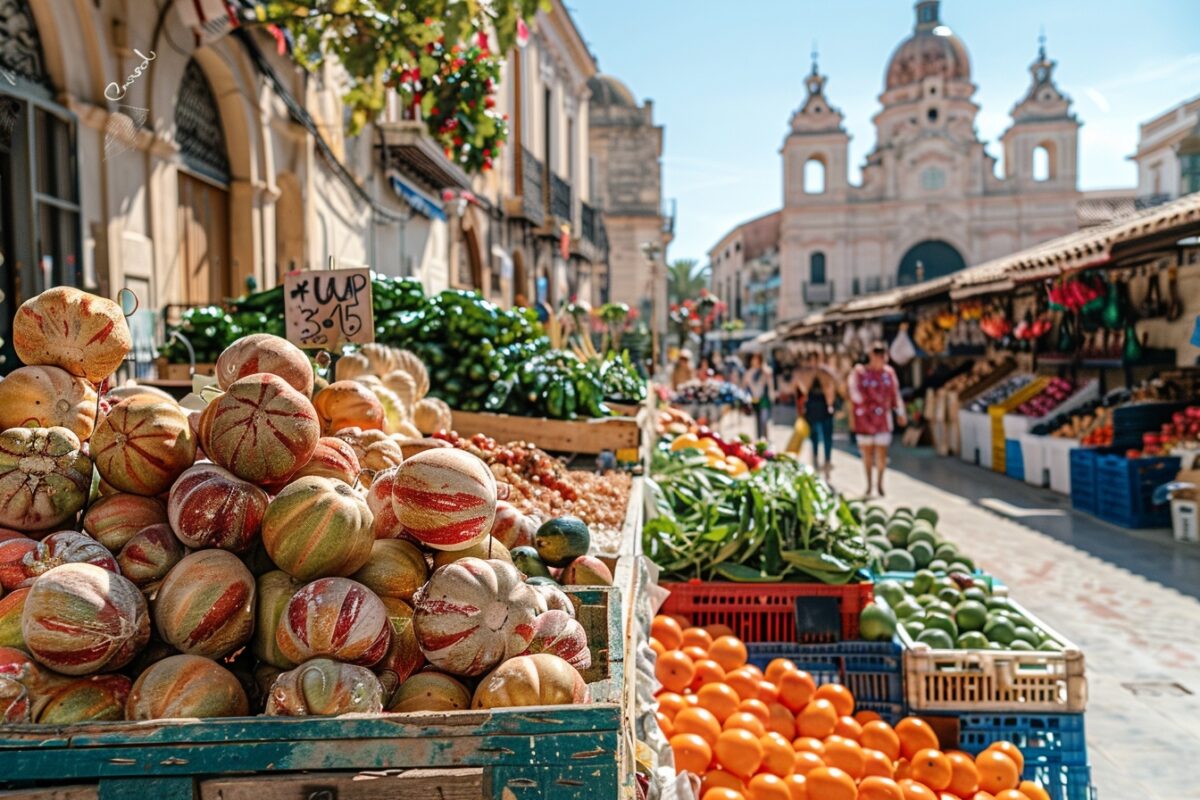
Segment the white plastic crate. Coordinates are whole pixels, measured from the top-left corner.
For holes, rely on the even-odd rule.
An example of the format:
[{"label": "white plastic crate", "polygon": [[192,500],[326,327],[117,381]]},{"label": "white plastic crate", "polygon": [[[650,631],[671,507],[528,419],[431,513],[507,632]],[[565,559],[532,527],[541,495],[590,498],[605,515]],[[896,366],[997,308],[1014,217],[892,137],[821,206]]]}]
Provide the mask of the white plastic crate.
[{"label": "white plastic crate", "polygon": [[1055,492],[1069,496],[1071,491],[1070,451],[1081,447],[1080,439],[1076,439],[1053,437],[1045,437],[1044,446],[1046,466],[1049,472],[1050,488]]},{"label": "white plastic crate", "polygon": [[1099,397],[1099,383],[1097,379],[1091,379],[1066,399],[1057,407],[1044,416],[1037,418],[1020,415],[1013,413],[1005,414],[1003,422],[1006,439],[1016,439],[1041,423],[1047,422],[1055,417],[1073,410]]},{"label": "white plastic crate", "polygon": [[966,409],[959,412],[959,422],[961,441],[960,458],[967,462],[987,467],[991,465],[991,454],[992,443],[990,417],[986,412],[973,412]]},{"label": "white plastic crate", "polygon": [[1046,442],[1047,437],[1023,432],[1019,437],[1024,465],[1024,482],[1039,487],[1045,487],[1048,483],[1048,472]]},{"label": "white plastic crate", "polygon": [[1087,688],[1084,656],[1081,650],[1010,599],[1013,609],[1035,623],[1063,647],[1062,651],[964,650],[935,650],[913,640],[900,625],[898,634],[904,646],[904,680],[907,704],[911,712],[938,712],[987,711],[1021,713],[1078,713],[1086,710]]}]

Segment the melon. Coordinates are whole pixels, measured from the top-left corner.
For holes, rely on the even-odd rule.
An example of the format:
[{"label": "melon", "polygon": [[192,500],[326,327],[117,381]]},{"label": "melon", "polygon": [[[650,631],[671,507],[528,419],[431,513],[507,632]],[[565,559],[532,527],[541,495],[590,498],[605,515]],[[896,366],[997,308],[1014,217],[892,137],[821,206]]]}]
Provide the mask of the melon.
[{"label": "melon", "polygon": [[319,579],[303,587],[292,596],[276,628],[276,644],[281,654],[294,663],[301,663],[311,659],[324,657],[365,666],[370,666],[381,660],[387,652],[391,637],[391,626],[386,607],[376,595],[360,583],[346,578],[333,577]]},{"label": "melon", "polygon": [[23,724],[31,722],[32,702],[28,688],[20,682],[8,677],[0,676],[0,723],[11,724]]},{"label": "melon", "polygon": [[377,540],[373,543],[369,559],[363,567],[351,576],[353,580],[363,584],[381,598],[392,597],[411,603],[413,595],[428,579],[429,571],[424,554],[414,545],[401,539]]},{"label": "melon", "polygon": [[392,437],[399,446],[403,459],[407,459],[419,453],[432,449],[448,449],[454,446],[444,440],[430,437],[410,438],[398,434]]},{"label": "melon", "polygon": [[382,380],[384,387],[388,389],[399,398],[404,407],[410,410],[414,407],[417,401],[417,384],[413,376],[402,370],[393,370],[384,375]]},{"label": "melon", "polygon": [[204,453],[215,463],[245,480],[261,485],[280,483],[308,463],[316,449],[321,429],[310,400],[276,375],[254,374],[232,382],[224,394],[214,399],[203,411],[199,422],[200,440]]},{"label": "melon", "polygon": [[154,619],[157,631],[164,641],[186,654],[215,658],[223,657],[248,642],[253,631],[254,621],[255,581],[250,572],[236,556],[224,550],[202,550],[187,555],[170,570],[160,587],[154,603]]},{"label": "melon", "polygon": [[269,334],[259,333],[245,336],[230,344],[218,357],[215,367],[215,376],[221,389],[226,390],[237,380],[257,373],[269,373],[277,376],[306,397],[312,397],[314,382],[314,371],[308,358],[301,349],[286,339]]},{"label": "melon", "polygon": [[90,490],[92,477],[92,461],[82,452],[79,437],[64,427],[46,428],[13,428],[0,432],[0,526],[26,533],[44,531],[70,521],[83,506]]},{"label": "melon", "polygon": [[429,375],[424,362],[414,353],[408,350],[399,350],[394,355],[394,369],[408,374],[413,380],[415,389],[414,396],[414,401],[419,401],[427,395],[430,387]]},{"label": "melon", "polygon": [[147,496],[155,496],[167,491],[178,476],[195,461],[196,444],[186,412],[177,404],[140,395],[119,401],[100,422],[90,442],[90,453],[103,480],[120,491]]},{"label": "melon", "polygon": [[576,609],[570,598],[556,583],[550,584],[535,584],[526,582],[541,601],[538,606],[539,613],[550,610],[559,610],[572,617],[576,617]]},{"label": "melon", "polygon": [[504,660],[525,651],[532,637],[536,609],[532,590],[522,582],[520,573],[510,564],[501,561],[467,558],[436,570],[428,582],[414,597],[414,626],[419,644],[429,662],[439,669],[457,675],[473,676],[482,674]]},{"label": "melon", "polygon": [[430,397],[426,397],[418,401],[413,408],[413,423],[420,433],[427,435],[442,432],[452,429],[452,416],[450,407],[442,400]]},{"label": "melon", "polygon": [[371,368],[370,361],[362,353],[349,353],[338,358],[334,369],[334,377],[336,381],[350,380],[370,372]]},{"label": "melon", "polygon": [[129,694],[124,713],[129,720],[142,720],[184,718],[210,718],[246,716],[249,712],[249,703],[242,685],[230,671],[208,658],[187,654],[171,656],[153,664],[138,677]]},{"label": "melon", "polygon": [[21,361],[30,365],[54,365],[96,384],[113,374],[132,350],[132,339],[128,325],[118,303],[66,286],[58,286],[47,290],[25,301],[16,312],[12,325],[12,344]]},{"label": "melon", "polygon": [[117,552],[140,531],[152,525],[168,523],[166,505],[158,498],[126,493],[103,495],[89,507],[83,516],[83,530],[112,551]]},{"label": "melon", "polygon": [[351,713],[380,713],[383,708],[383,688],[374,674],[366,667],[324,659],[314,659],[291,670],[280,674],[270,688],[265,713],[271,716],[333,716]]},{"label": "melon", "polygon": [[256,624],[251,646],[252,653],[261,661],[282,669],[289,669],[297,664],[285,656],[277,645],[276,634],[280,621],[292,597],[302,588],[303,584],[280,570],[273,570],[257,577],[257,595]]},{"label": "melon", "polygon": [[613,576],[608,566],[598,558],[584,555],[575,559],[567,566],[563,570],[559,577],[559,581],[564,585],[587,586],[611,586],[613,582]]},{"label": "melon", "polygon": [[247,552],[258,539],[269,500],[267,493],[253,484],[214,464],[206,463],[192,466],[182,474],[171,489],[167,509],[170,525],[183,543],[192,548],[217,548],[239,553]]},{"label": "melon", "polygon": [[468,548],[488,535],[494,519],[497,494],[495,478],[486,464],[475,456],[457,449],[436,449],[422,452],[403,462],[398,468],[393,486],[392,501],[396,516],[402,527],[423,544],[436,550],[460,550]]},{"label": "melon", "polygon": [[384,408],[370,388],[357,381],[351,380],[339,380],[320,391],[313,399],[313,405],[318,415],[323,433],[329,435],[346,428],[356,427],[365,430],[375,429],[383,430],[386,419]]},{"label": "melon", "polygon": [[486,709],[508,707],[581,704],[588,701],[588,688],[579,672],[564,659],[548,653],[530,655],[522,655],[504,662],[480,681],[472,700],[472,709]]},{"label": "melon", "polygon": [[507,548],[499,541],[487,535],[483,539],[466,549],[454,551],[436,551],[434,555],[434,569],[467,557],[472,557],[482,559],[493,559],[512,564],[513,560]]},{"label": "melon", "polygon": [[543,562],[552,567],[561,568],[565,567],[578,557],[588,554],[590,547],[590,533],[586,523],[576,517],[568,516],[561,516],[546,521],[536,531],[533,544]]},{"label": "melon", "polygon": [[4,595],[0,600],[0,648],[7,647],[25,650],[25,645],[21,627],[21,617],[30,588],[21,588]]},{"label": "melon", "polygon": [[117,561],[110,551],[101,544],[87,535],[73,531],[61,531],[50,535],[38,542],[15,540],[0,542],[0,584],[6,589],[10,589],[32,585],[36,578],[56,567],[69,563],[89,563],[113,572],[119,572]]},{"label": "melon", "polygon": [[426,670],[412,676],[398,687],[387,707],[388,712],[408,713],[413,712],[439,712],[469,709],[471,701],[471,693],[460,681],[450,675],[430,670]]},{"label": "melon", "polygon": [[309,462],[293,475],[292,479],[313,475],[339,480],[352,486],[358,481],[360,469],[358,458],[353,448],[346,442],[335,437],[323,437],[318,440],[317,447]]},{"label": "melon", "polygon": [[391,639],[387,653],[373,668],[384,689],[385,698],[392,698],[394,691],[427,663],[417,641],[412,622],[413,610],[406,602],[395,598],[381,598],[386,608],[392,628]]},{"label": "melon", "polygon": [[410,408],[406,406],[398,395],[382,385],[368,385],[368,389],[373,393],[383,409],[385,417],[383,429],[389,433],[397,432],[403,424],[409,420],[410,414]]},{"label": "melon", "polygon": [[68,675],[83,675],[101,671],[118,669],[128,663],[150,639],[150,621],[145,598],[134,584],[118,574],[89,563],[71,563],[59,566],[41,575],[32,585],[22,612],[22,634],[29,652],[41,664],[57,672]]},{"label": "melon", "polygon": [[117,562],[123,575],[144,591],[155,586],[187,555],[187,550],[168,524],[162,523],[145,527],[126,543],[117,556]]},{"label": "melon", "polygon": [[55,366],[28,366],[16,369],[0,382],[0,429],[19,427],[64,427],[70,430],[82,441],[86,441],[94,430],[97,413],[97,393],[89,382]]},{"label": "melon", "polygon": [[368,506],[373,518],[372,529],[375,539],[392,539],[406,536],[396,516],[391,499],[397,467],[392,467],[377,473],[369,484],[366,496]]},{"label": "melon", "polygon": [[522,512],[507,501],[499,500],[496,504],[496,512],[490,531],[490,536],[503,544],[509,550],[521,546],[532,546],[538,526],[535,520]]},{"label": "melon", "polygon": [[131,689],[131,680],[123,675],[97,675],[84,678],[78,678],[58,687],[39,703],[33,722],[50,725],[69,725],[89,722],[116,721],[125,719],[125,705]]},{"label": "melon", "polygon": [[537,617],[534,624],[534,634],[525,654],[548,653],[558,656],[566,661],[578,670],[586,670],[591,666],[592,658],[589,650],[586,632],[580,623],[570,615],[561,610],[548,610]]},{"label": "melon", "polygon": [[310,476],[295,481],[282,490],[269,504],[262,526],[262,539],[268,554],[278,567],[296,578],[306,581],[321,577],[352,575],[368,561],[374,541],[371,515],[366,503],[358,494],[343,482],[320,477]]},{"label": "melon", "polygon": [[397,466],[404,461],[404,455],[398,443],[390,438],[377,442],[371,443],[364,448],[359,464],[368,476]]}]

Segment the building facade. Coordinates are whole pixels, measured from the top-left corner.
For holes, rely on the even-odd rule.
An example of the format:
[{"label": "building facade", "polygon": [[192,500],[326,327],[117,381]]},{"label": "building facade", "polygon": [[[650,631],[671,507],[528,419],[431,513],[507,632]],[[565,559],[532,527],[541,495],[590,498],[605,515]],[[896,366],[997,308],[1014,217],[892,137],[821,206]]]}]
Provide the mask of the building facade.
[{"label": "building facade", "polygon": [[[815,63],[805,81],[808,96],[793,116],[782,148],[783,194],[778,243],[781,274],[778,313],[786,319],[855,295],[946,274],[1078,229],[1081,194],[1077,187],[1077,149],[1079,122],[1071,110],[1071,101],[1054,83],[1054,63],[1041,48],[1030,68],[1030,86],[1010,111],[1012,123],[999,140],[1004,154],[1002,173],[975,129],[977,106],[968,50],[941,20],[938,0],[919,0],[913,32],[894,50],[886,67],[880,110],[875,114],[876,144],[866,157],[859,184],[849,182],[849,137],[841,114],[825,91],[827,82]],[[725,268],[713,260],[716,285],[729,284]]]},{"label": "building facade", "polygon": [[782,212],[776,211],[751,220],[733,229],[708,252],[713,291],[726,303],[726,319],[741,319],[749,329],[768,330],[779,320],[779,302],[782,280],[779,238]]},{"label": "building facade", "polygon": [[1181,103],[1139,126],[1138,150],[1129,158],[1136,162],[1138,170],[1137,200],[1140,206],[1147,207],[1159,204],[1193,192],[1200,191],[1200,95]]},{"label": "building facade", "polygon": [[609,75],[597,75],[590,81],[589,150],[590,195],[591,207],[602,216],[607,235],[608,263],[606,278],[591,301],[625,303],[648,320],[654,311],[654,325],[660,333],[665,332],[667,316],[667,249],[673,237],[674,211],[663,206],[661,158],[663,147],[663,127],[654,123],[652,101],[646,100],[640,106],[632,92],[621,82]]}]

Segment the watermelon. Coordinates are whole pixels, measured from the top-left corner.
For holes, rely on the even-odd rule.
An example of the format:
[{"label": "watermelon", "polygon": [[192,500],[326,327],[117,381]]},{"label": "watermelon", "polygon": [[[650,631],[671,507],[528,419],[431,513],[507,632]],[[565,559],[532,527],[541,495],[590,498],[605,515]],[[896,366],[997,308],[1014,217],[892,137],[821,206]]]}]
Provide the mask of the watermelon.
[{"label": "watermelon", "polygon": [[588,553],[590,546],[590,533],[586,524],[576,517],[564,516],[551,519],[541,525],[534,536],[534,545],[542,561],[550,566],[560,568],[565,567],[575,559]]}]

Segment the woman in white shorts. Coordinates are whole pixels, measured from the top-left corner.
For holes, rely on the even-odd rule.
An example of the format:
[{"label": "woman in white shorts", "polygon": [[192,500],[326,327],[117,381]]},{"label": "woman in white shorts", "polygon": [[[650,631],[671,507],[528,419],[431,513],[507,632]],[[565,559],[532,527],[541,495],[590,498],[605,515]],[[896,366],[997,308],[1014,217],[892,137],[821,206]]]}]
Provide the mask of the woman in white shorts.
[{"label": "woman in white shorts", "polygon": [[851,422],[862,457],[867,483],[866,496],[870,497],[876,490],[881,498],[884,494],[884,475],[894,426],[893,417],[902,426],[906,424],[905,409],[901,398],[898,377],[887,361],[887,349],[883,342],[876,342],[870,347],[868,364],[856,366],[851,373],[848,386],[853,409]]}]

